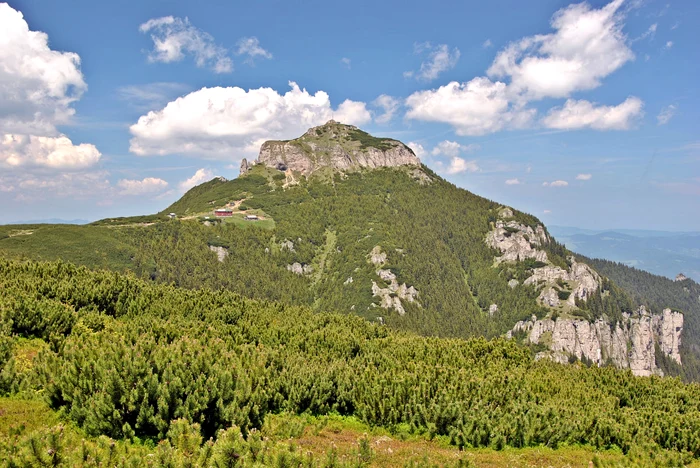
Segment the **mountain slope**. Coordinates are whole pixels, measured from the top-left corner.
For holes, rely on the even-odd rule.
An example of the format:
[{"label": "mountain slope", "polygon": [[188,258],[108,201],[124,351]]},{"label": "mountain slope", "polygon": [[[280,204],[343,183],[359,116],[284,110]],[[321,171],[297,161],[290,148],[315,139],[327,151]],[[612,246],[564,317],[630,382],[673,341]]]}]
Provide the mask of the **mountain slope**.
[{"label": "mountain slope", "polygon": [[[73,244],[50,250],[51,239],[43,234],[45,227],[33,227],[31,235],[16,235],[17,227],[0,229],[13,237],[0,240],[0,252],[44,259],[55,258],[135,272],[145,278],[189,288],[229,289],[251,297],[309,306],[316,310],[350,313],[403,330],[448,337],[499,336],[509,333],[538,352],[557,351],[557,360],[584,359],[603,365],[610,357],[576,347],[579,338],[575,329],[570,341],[533,340],[530,333],[511,333],[518,322],[545,320],[572,325],[599,320],[612,329],[618,322],[633,329],[631,318],[640,304],[604,276],[600,276],[553,239],[538,219],[459,189],[410,158],[403,160],[403,144],[361,135],[361,141],[347,138],[360,130],[332,122],[319,129],[311,129],[300,140],[311,152],[295,153],[295,159],[267,158],[264,144],[257,164],[246,164],[245,174],[232,181],[218,178],[194,188],[159,215],[126,219],[110,219],[77,229],[87,239],[100,237],[101,241],[89,263],[83,260],[84,250]],[[654,328],[624,335],[646,351],[642,373],[656,373],[664,355],[673,357],[681,330],[673,330],[668,347]],[[374,149],[385,154],[371,170],[362,163]],[[339,171],[331,155],[349,154],[350,165]],[[623,367],[632,366],[630,355],[612,361]],[[657,317],[668,304],[654,304],[648,308]],[[129,262],[116,262],[114,252],[128,254]],[[226,217],[216,219],[214,210],[225,208]],[[599,336],[589,346],[602,348]],[[617,347],[637,349],[630,341]],[[167,213],[175,213],[179,218],[168,220]]]}]

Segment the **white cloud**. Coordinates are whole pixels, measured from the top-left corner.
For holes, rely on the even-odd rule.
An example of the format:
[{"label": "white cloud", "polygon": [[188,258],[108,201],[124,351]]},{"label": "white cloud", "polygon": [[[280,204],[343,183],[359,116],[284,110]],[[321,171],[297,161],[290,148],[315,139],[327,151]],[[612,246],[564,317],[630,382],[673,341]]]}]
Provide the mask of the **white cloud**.
[{"label": "white cloud", "polygon": [[554,33],[527,37],[512,43],[499,53],[488,71],[489,76],[500,78],[507,77],[511,78],[510,90],[525,99],[540,99],[546,97],[566,97],[576,91],[592,89],[600,86],[601,80],[615,71],[627,62],[634,59],[634,54],[628,46],[626,37],[622,31],[624,15],[618,11],[624,0],[615,0],[600,9],[592,9],[588,3],[581,3],[568,6],[556,12],[552,18],[551,23]]},{"label": "white cloud", "polygon": [[567,181],[561,180],[556,180],[552,182],[543,182],[542,186],[559,187],[565,187],[569,185]]},{"label": "white cloud", "polygon": [[551,210],[546,209],[542,211],[544,212],[542,213],[547,214],[551,214]]},{"label": "white cloud", "polygon": [[521,184],[521,183],[518,178],[515,178],[511,179],[507,179],[505,182],[506,185],[517,185]]},{"label": "white cloud", "polygon": [[412,119],[447,123],[453,126],[458,135],[481,135],[497,131],[507,127],[523,127],[527,125],[535,114],[534,110],[513,107],[509,102],[505,83],[492,81],[484,77],[477,77],[466,83],[452,82],[435,90],[416,91],[405,100],[409,109],[405,117]]},{"label": "white cloud", "polygon": [[351,59],[346,57],[343,57],[340,61],[342,65],[348,69],[352,68],[351,67]]},{"label": "white cloud", "polygon": [[576,176],[576,180],[578,180],[587,181],[592,179],[592,174],[586,173],[581,173]]},{"label": "white cloud", "polygon": [[589,101],[568,99],[563,107],[552,108],[542,122],[549,128],[570,130],[572,129],[591,128],[599,130],[625,130],[630,128],[636,120],[643,115],[643,103],[639,98],[629,97],[622,103],[616,106],[597,106]]},{"label": "white cloud", "polygon": [[160,192],[167,188],[168,184],[165,180],[158,178],[148,177],[141,180],[122,179],[117,182],[117,186],[121,189],[121,194],[126,195],[142,195]]},{"label": "white cloud", "polygon": [[674,105],[669,105],[662,109],[660,113],[657,116],[657,121],[658,125],[664,125],[668,123],[675,114],[677,107]]},{"label": "white cloud", "polygon": [[149,61],[168,63],[182,60],[187,55],[192,55],[198,68],[209,67],[216,73],[230,73],[233,69],[233,64],[228,54],[227,49],[215,43],[214,38],[209,34],[191,25],[188,18],[181,18],[170,16],[152,19],[140,25],[140,32],[145,33],[151,32],[151,38],[154,43],[154,48],[149,54]]},{"label": "white cloud", "polygon": [[399,100],[386,94],[382,94],[372,102],[373,105],[382,109],[383,113],[375,118],[375,122],[382,124],[387,123],[391,121],[401,104]]},{"label": "white cloud", "polygon": [[236,55],[247,55],[250,62],[257,57],[261,57],[267,59],[271,59],[273,54],[262,48],[257,37],[243,37],[235,44],[239,47],[236,50]]},{"label": "white cloud", "polygon": [[674,42],[672,41],[667,41],[665,45],[665,48],[668,49],[672,48],[674,44]]},{"label": "white cloud", "polygon": [[455,157],[462,153],[468,152],[472,152],[477,150],[481,147],[477,144],[463,145],[458,143],[454,141],[444,140],[436,145],[431,152],[432,156],[437,156],[442,155],[450,157]]},{"label": "white cloud", "polygon": [[426,155],[427,157],[427,151],[422,144],[411,141],[407,143],[407,146],[412,149],[416,156],[422,160],[423,160]]},{"label": "white cloud", "polygon": [[88,144],[74,145],[70,139],[63,135],[56,137],[46,137],[16,134],[3,134],[0,140],[0,167],[16,168],[21,167],[39,167],[63,170],[74,170],[87,168],[94,165],[99,161],[101,154],[94,145]]},{"label": "white cloud", "polygon": [[654,23],[640,36],[636,38],[631,41],[632,43],[637,42],[646,38],[649,37],[653,40],[654,37],[658,28],[658,24]]},{"label": "white cloud", "polygon": [[342,123],[354,125],[362,125],[371,121],[371,115],[364,102],[352,101],[347,99],[339,105],[337,109],[332,115],[333,119]]},{"label": "white cloud", "polygon": [[480,169],[476,162],[477,161],[466,161],[465,159],[458,157],[451,157],[449,165],[443,172],[450,175],[466,172],[476,172]]},{"label": "white cloud", "polygon": [[360,125],[372,120],[365,103],[346,100],[335,111],[331,106],[328,94],[321,90],[312,95],[291,81],[291,90],[282,95],[270,88],[262,88],[247,90],[236,87],[203,88],[181,97],[167,104],[163,109],[143,115],[130,129],[132,135],[130,151],[138,155],[162,155],[178,153],[188,153],[200,155],[206,158],[219,158],[234,159],[257,153],[262,142],[267,139],[285,139],[298,137],[310,127],[322,124],[332,118],[346,124]]},{"label": "white cloud", "polygon": [[55,125],[68,123],[75,112],[71,105],[80,98],[87,87],[80,69],[80,58],[76,53],[53,51],[49,47],[47,34],[37,31],[31,31],[21,12],[15,10],[5,3],[0,3],[0,133],[20,133],[57,136]]},{"label": "white cloud", "polygon": [[489,39],[488,39],[482,44],[482,48],[486,49],[492,47],[493,45],[492,41]]},{"label": "white cloud", "polygon": [[48,35],[39,31],[31,31],[21,12],[15,10],[5,3],[0,3],[0,192],[11,194],[15,201],[48,200],[65,197],[77,199],[95,197],[110,189],[106,172],[89,170],[98,163],[102,155],[93,144],[74,144],[69,137],[60,133],[55,126],[69,124],[75,112],[72,106],[87,89],[80,67],[80,57],[76,53],[55,51],[50,48]]},{"label": "white cloud", "polygon": [[[431,81],[437,78],[443,72],[455,67],[459,59],[461,54],[458,48],[451,49],[445,44],[441,44],[433,47],[428,41],[424,43],[415,44],[414,48],[415,54],[421,54],[428,52],[427,60],[421,63],[420,69],[415,75],[416,79],[424,81]],[[412,71],[409,76],[404,73],[404,77],[414,76]]]},{"label": "white cloud", "polygon": [[202,168],[197,170],[193,176],[179,183],[178,187],[181,192],[185,192],[198,185],[204,182],[206,182],[214,178],[213,172],[208,169]]},{"label": "white cloud", "polygon": [[5,187],[7,192],[14,194],[15,200],[21,202],[44,201],[52,201],[58,198],[68,198],[78,200],[97,200],[101,198],[109,198],[113,190],[108,179],[108,173],[104,171],[89,171],[87,172],[41,173],[16,172],[9,174],[0,174],[0,187]]}]

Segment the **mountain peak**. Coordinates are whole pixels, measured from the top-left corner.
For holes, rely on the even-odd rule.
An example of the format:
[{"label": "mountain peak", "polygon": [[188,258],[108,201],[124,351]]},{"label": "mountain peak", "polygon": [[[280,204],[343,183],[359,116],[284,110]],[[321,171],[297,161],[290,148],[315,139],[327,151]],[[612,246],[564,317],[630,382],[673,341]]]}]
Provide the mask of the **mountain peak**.
[{"label": "mountain peak", "polygon": [[[257,163],[284,171],[289,170],[308,175],[322,168],[329,168],[335,171],[353,170],[363,168],[391,167],[400,166],[420,166],[420,160],[408,146],[397,140],[375,137],[355,126],[343,124],[330,119],[326,124],[311,128],[298,138],[284,141],[266,141],[261,147]],[[251,166],[245,165],[246,170]]]}]

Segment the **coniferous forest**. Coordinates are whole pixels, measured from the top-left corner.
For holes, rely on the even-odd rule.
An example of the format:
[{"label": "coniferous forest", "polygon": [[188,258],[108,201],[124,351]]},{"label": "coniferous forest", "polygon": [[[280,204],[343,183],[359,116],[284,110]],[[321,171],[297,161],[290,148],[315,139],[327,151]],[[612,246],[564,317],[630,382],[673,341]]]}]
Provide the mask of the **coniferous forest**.
[{"label": "coniferous forest", "polygon": [[[483,241],[503,206],[452,186],[424,167],[429,183],[405,169],[383,169],[313,177],[287,187],[278,172],[257,166],[249,175],[230,181],[215,179],[192,189],[178,202],[157,215],[103,220],[87,226],[39,225],[0,226],[0,319],[0,387],[5,403],[28,421],[37,411],[36,424],[8,422],[0,451],[9,466],[382,466],[386,464],[366,434],[358,436],[351,455],[340,456],[333,438],[356,426],[391,440],[426,441],[454,451],[441,465],[469,466],[475,453],[555,449],[554,454],[584,452],[572,462],[602,465],[683,465],[700,458],[700,386],[685,381],[698,380],[700,314],[695,283],[678,284],[607,262],[584,259],[602,275],[602,289],[572,313],[589,321],[603,316],[613,321],[643,304],[656,313],[667,306],[684,312],[683,367],[666,358],[656,363],[669,377],[637,378],[627,371],[578,363],[563,365],[533,358],[535,350],[501,338],[518,321],[550,312],[537,303],[538,290],[522,283],[540,264],[533,260],[495,265],[496,252]],[[381,267],[418,291],[416,303],[405,302],[405,314],[378,307],[371,285],[386,286],[371,259],[373,252],[387,255]],[[232,203],[265,219],[261,223],[211,218],[212,208]],[[554,240],[543,246],[552,264],[567,268],[572,253]],[[334,445],[313,451],[296,450],[293,441],[311,437],[331,437]],[[538,226],[537,218],[515,211],[515,219],[526,226]],[[428,461],[411,455],[400,463],[424,467]],[[521,464],[497,457],[496,465]]]},{"label": "coniferous forest", "polygon": [[[187,289],[149,283],[134,276],[76,267],[62,262],[48,263],[1,261],[0,272],[2,325],[1,388],[5,395],[39,395],[89,439],[76,448],[63,445],[62,426],[24,436],[21,431],[1,448],[10,466],[102,465],[139,466],[147,462],[154,466],[248,466],[257,463],[285,466],[323,466],[328,460],[315,460],[287,451],[275,452],[259,434],[268,418],[278,414],[337,415],[356,418],[371,426],[441,438],[460,448],[565,447],[578,444],[630,453],[640,452],[675,465],[700,456],[700,387],[672,378],[638,378],[623,370],[534,361],[527,350],[505,340],[428,338],[389,329],[354,316],[313,312],[309,308],[248,299],[231,292]],[[29,368],[18,365],[18,336],[45,342]],[[133,445],[104,444],[102,440],[131,440]]]}]

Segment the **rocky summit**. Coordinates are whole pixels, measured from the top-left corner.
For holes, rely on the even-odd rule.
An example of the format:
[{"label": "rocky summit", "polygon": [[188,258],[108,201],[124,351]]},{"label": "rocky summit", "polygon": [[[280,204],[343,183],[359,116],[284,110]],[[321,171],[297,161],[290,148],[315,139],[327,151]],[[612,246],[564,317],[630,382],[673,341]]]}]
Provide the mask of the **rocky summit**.
[{"label": "rocky summit", "polygon": [[289,170],[307,175],[323,168],[329,168],[335,171],[341,171],[365,168],[404,166],[418,166],[422,163],[409,147],[399,141],[387,138],[377,138],[353,126],[330,120],[326,124],[311,128],[299,138],[286,141],[266,141],[261,147],[258,159],[251,164],[246,161],[241,165],[241,173],[245,173],[256,163],[283,171]]}]

